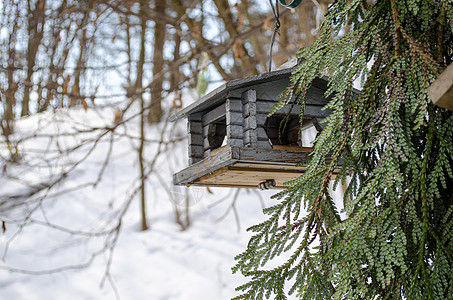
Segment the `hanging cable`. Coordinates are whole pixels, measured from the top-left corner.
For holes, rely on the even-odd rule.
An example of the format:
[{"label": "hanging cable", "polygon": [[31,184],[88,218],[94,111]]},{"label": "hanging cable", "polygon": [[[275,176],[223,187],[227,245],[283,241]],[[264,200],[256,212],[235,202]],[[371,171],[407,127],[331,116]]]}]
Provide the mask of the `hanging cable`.
[{"label": "hanging cable", "polygon": [[273,46],[276,38],[277,33],[279,36],[280,34],[279,30],[281,25],[279,18],[280,13],[279,12],[278,0],[275,0],[276,3],[275,8],[272,2],[272,0],[269,0],[275,19],[274,27],[274,31],[272,35],[269,53],[269,68],[268,66],[269,72],[272,70]]}]

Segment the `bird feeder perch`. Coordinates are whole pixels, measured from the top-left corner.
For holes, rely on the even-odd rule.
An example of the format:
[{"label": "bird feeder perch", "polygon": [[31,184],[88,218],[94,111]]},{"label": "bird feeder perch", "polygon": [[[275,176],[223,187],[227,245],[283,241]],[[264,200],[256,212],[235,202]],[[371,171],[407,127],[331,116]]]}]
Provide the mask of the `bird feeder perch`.
[{"label": "bird feeder perch", "polygon": [[[299,123],[300,104],[287,105],[271,116],[267,116],[272,106],[278,101],[278,97],[289,85],[292,68],[271,72],[228,82],[177,113],[169,120],[174,121],[183,118],[188,118],[188,146],[189,166],[174,175],[174,185],[187,185],[229,187],[284,188],[283,183],[295,179],[303,173],[313,148],[302,146],[301,131],[311,125],[320,130],[319,121],[329,114],[330,110],[322,108],[329,101],[324,96],[327,86],[327,79],[316,78],[307,93],[305,110],[302,123]],[[284,132],[278,132],[281,122],[289,113],[289,119]]]}]

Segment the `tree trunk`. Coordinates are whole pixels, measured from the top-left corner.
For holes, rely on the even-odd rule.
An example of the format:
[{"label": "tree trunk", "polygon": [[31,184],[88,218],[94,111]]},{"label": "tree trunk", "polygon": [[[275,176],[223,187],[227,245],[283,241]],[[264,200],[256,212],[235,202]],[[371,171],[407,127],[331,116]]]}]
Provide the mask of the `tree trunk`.
[{"label": "tree trunk", "polygon": [[38,0],[34,11],[32,11],[29,2],[29,9],[28,32],[29,36],[28,45],[28,49],[26,57],[27,61],[27,75],[24,87],[24,93],[22,103],[22,107],[21,116],[25,116],[29,115],[29,104],[30,92],[32,85],[32,76],[34,72],[33,68],[34,68],[36,59],[36,55],[40,44],[43,37],[45,21],[45,10],[46,0]]},{"label": "tree trunk", "polygon": [[80,31],[79,54],[75,71],[74,76],[74,83],[71,89],[70,104],[68,106],[73,107],[80,103],[80,80],[82,73],[82,69],[85,64],[87,48],[87,31],[85,27],[85,23],[88,16],[86,13],[83,18],[79,29]]},{"label": "tree trunk", "polygon": [[146,193],[145,189],[146,181],[146,177],[144,163],[144,157],[145,139],[146,139],[144,127],[145,127],[145,105],[142,88],[143,84],[143,74],[145,59],[145,51],[146,31],[147,27],[146,23],[146,19],[143,15],[144,6],[146,5],[147,1],[141,0],[140,5],[141,15],[141,24],[140,47],[140,51],[138,63],[137,68],[137,74],[135,87],[139,93],[141,113],[140,116],[140,144],[138,152],[139,157],[140,173],[140,183],[141,221],[141,229],[144,231],[148,229],[147,217],[146,208]]},{"label": "tree trunk", "polygon": [[[234,21],[233,16],[230,5],[228,0],[213,0],[216,6],[219,14],[219,16],[222,20],[224,24],[225,28],[229,34],[230,38],[234,38],[238,36],[239,32]],[[256,75],[259,73],[256,68],[256,63],[247,50],[242,42],[238,48],[238,50],[243,55],[240,59],[242,67],[242,71],[240,75]]]},{"label": "tree trunk", "polygon": [[[164,64],[164,48],[165,40],[166,26],[165,22],[161,19],[156,19],[154,29],[154,40],[153,63],[153,74],[158,74],[163,70]],[[161,103],[162,91],[163,79],[162,77],[156,80],[155,81],[153,77],[153,82],[151,85],[151,107],[148,114],[148,119],[150,123],[158,123],[162,116],[162,110]],[[165,15],[166,5],[166,1],[155,1],[155,10],[157,14],[161,15]]]},{"label": "tree trunk", "polygon": [[[231,73],[226,72],[224,68],[220,65],[218,57],[213,52],[210,48],[209,44],[202,35],[202,31],[198,34],[193,33],[193,37],[196,41],[198,45],[197,45],[199,49],[205,49],[211,62],[224,80],[228,81],[232,79]],[[192,28],[196,28],[196,20],[195,20],[186,15],[186,8],[181,0],[172,0],[172,8],[176,11],[178,15],[178,19],[185,17],[184,21],[187,23],[188,27]]]}]

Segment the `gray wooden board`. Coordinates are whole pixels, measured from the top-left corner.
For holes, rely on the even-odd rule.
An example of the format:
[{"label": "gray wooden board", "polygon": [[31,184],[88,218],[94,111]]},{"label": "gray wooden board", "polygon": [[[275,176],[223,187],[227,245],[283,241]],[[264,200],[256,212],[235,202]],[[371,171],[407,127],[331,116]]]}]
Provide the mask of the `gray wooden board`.
[{"label": "gray wooden board", "polygon": [[226,146],[218,151],[216,154],[206,158],[188,167],[173,175],[173,183],[176,185],[185,185],[192,182],[200,177],[211,173],[225,166],[233,164],[236,160],[238,156],[238,148],[234,148]]},{"label": "gray wooden board", "polygon": [[198,113],[193,113],[189,115],[188,116],[188,120],[192,121],[201,122],[202,118],[202,113],[200,112],[196,112]]},{"label": "gray wooden board", "polygon": [[222,85],[197,101],[194,102],[171,117],[169,121],[175,121],[188,115],[197,112],[209,110],[214,107],[224,102],[230,91],[235,90],[242,89],[240,93],[244,92],[245,90],[250,89],[255,85],[285,78],[289,78],[290,75],[293,68],[289,68],[287,69],[277,70],[259,75],[233,80]]},{"label": "gray wooden board", "polygon": [[203,145],[203,138],[201,134],[195,134],[193,133],[188,135],[188,144],[191,145]]},{"label": "gray wooden board", "polygon": [[203,157],[204,151],[203,146],[197,145],[189,145],[188,149],[188,153],[189,157]]},{"label": "gray wooden board", "polygon": [[202,118],[202,122],[203,126],[206,126],[208,124],[216,122],[224,118],[225,118],[226,112],[226,105],[224,104],[221,105],[204,114]]},{"label": "gray wooden board", "polygon": [[174,175],[173,180],[174,184],[179,185],[185,185],[193,182],[201,177],[211,173],[224,167],[232,165],[236,162],[243,163],[256,163],[277,165],[279,164],[287,166],[295,166],[303,161],[306,163],[301,165],[305,167],[310,159],[310,151],[302,151],[271,149],[265,149],[263,145],[256,147],[232,147],[228,145],[216,150],[214,154],[210,155],[202,160],[187,167]]},{"label": "gray wooden board", "polygon": [[242,139],[243,135],[243,127],[239,125],[231,125],[227,126],[227,138],[238,138]]},{"label": "gray wooden board", "polygon": [[230,98],[226,99],[226,111],[229,112],[242,112],[242,104],[240,99],[238,98]]},{"label": "gray wooden board", "polygon": [[295,165],[303,161],[309,160],[311,152],[283,150],[270,149],[254,148],[239,148],[239,157],[238,161],[243,162],[250,162],[267,163],[278,164],[276,163]]},{"label": "gray wooden board", "polygon": [[200,157],[189,157],[188,163],[190,164],[188,165],[191,165],[202,160],[204,158]]},{"label": "gray wooden board", "polygon": [[[233,80],[224,84],[192,104],[181,110],[170,118],[171,122],[196,113],[209,110],[221,104],[229,97],[233,97],[233,94],[239,98],[243,92],[249,89],[253,89],[257,90],[257,98],[260,99],[260,92],[263,99],[276,101],[277,97],[289,84],[289,77],[294,68],[289,68],[266,73],[259,75]],[[329,99],[324,99],[324,93],[327,89],[328,85],[327,77],[315,78],[307,94],[307,104],[311,104],[311,100],[318,104],[324,104]],[[355,88],[353,91],[355,98],[360,93]]]},{"label": "gray wooden board", "polygon": [[265,140],[258,140],[256,144],[256,147],[262,149],[272,149],[272,145],[270,144],[269,139]]},{"label": "gray wooden board", "polygon": [[209,124],[208,124],[202,127],[202,134],[205,139],[211,132],[212,135],[213,126],[209,126]]},{"label": "gray wooden board", "polygon": [[243,140],[241,137],[240,139],[236,138],[230,138],[229,140],[228,138],[227,144],[232,147],[242,147],[243,145]]},{"label": "gray wooden board", "polygon": [[257,142],[257,136],[256,131],[255,129],[251,129],[244,132],[244,144],[246,145],[255,146]]},{"label": "gray wooden board", "polygon": [[256,129],[257,128],[257,124],[255,116],[248,116],[243,119],[243,129],[244,131],[252,129]]},{"label": "gray wooden board", "polygon": [[265,163],[289,165],[294,165],[294,166],[302,160],[309,158],[309,152],[268,149],[247,147],[235,147],[225,146],[225,147],[218,149],[216,153],[174,174],[173,181],[175,185],[185,185],[193,182],[201,177],[211,173],[223,167],[232,165],[236,162],[253,163]]},{"label": "gray wooden board", "polygon": [[249,102],[243,105],[243,115],[246,116],[255,116],[257,112],[257,104],[254,102]]},{"label": "gray wooden board", "polygon": [[254,89],[249,89],[245,91],[241,94],[241,99],[243,104],[246,104],[250,102],[256,102],[257,96],[256,90]]},{"label": "gray wooden board", "polygon": [[190,134],[192,133],[197,134],[201,134],[202,132],[202,125],[200,120],[199,122],[193,121],[188,121],[187,125],[188,129],[188,133]]},{"label": "gray wooden board", "polygon": [[226,124],[229,125],[242,125],[243,123],[243,116],[241,112],[228,112],[226,118]]},{"label": "gray wooden board", "polygon": [[[322,118],[327,116],[331,113],[331,109],[323,109],[323,106],[315,105],[308,105],[308,103],[305,107],[304,116],[318,117]],[[272,102],[264,101],[258,101],[257,104],[257,113],[269,113],[273,104]],[[286,105],[281,109],[276,112],[276,114],[287,114],[290,110],[292,114],[298,115],[300,111],[300,105],[294,105],[291,109],[291,105]]]}]

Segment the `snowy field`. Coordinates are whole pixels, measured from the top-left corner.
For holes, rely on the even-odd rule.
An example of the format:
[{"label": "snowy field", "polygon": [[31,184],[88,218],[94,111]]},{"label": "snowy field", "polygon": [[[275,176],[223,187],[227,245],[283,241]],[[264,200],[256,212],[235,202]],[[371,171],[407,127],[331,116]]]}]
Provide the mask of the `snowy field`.
[{"label": "snowy field", "polygon": [[[179,299],[229,299],[237,294],[234,288],[247,280],[239,274],[231,274],[235,256],[244,250],[250,237],[245,228],[264,220],[262,208],[272,204],[270,197],[275,192],[262,192],[257,190],[216,188],[218,189],[172,187],[171,174],[185,166],[187,160],[185,124],[163,124],[147,128],[146,160],[151,167],[147,181],[147,210],[150,229],[144,232],[140,231],[138,141],[138,129],[136,120],[118,127],[114,134],[107,133],[95,144],[96,139],[104,130],[90,130],[94,127],[112,126],[116,109],[96,109],[50,112],[20,120],[16,132],[17,136],[30,138],[21,144],[19,164],[2,167],[0,202],[17,203],[28,201],[26,205],[19,208],[0,206],[0,221],[5,221],[5,230],[0,236],[0,299],[16,300],[53,299]],[[189,204],[191,226],[183,231],[176,221],[176,211],[181,212],[184,223],[185,202]],[[38,192],[29,197],[11,197],[19,194],[28,195],[42,182],[52,185],[52,189]],[[0,153],[5,158],[8,152],[2,142]],[[164,143],[159,143],[160,136],[164,136]],[[67,172],[67,176],[60,180],[60,175]],[[62,272],[48,272],[62,269]],[[26,226],[19,226],[25,221]]]}]

